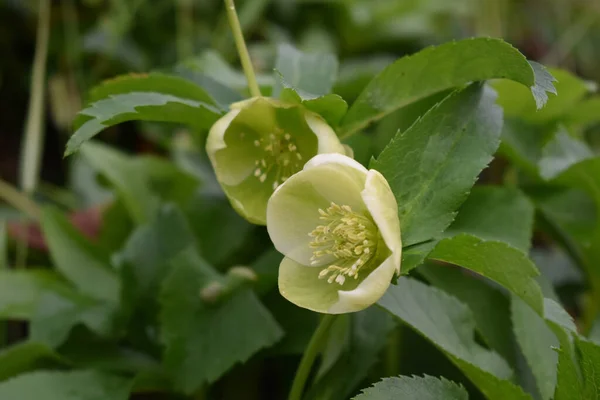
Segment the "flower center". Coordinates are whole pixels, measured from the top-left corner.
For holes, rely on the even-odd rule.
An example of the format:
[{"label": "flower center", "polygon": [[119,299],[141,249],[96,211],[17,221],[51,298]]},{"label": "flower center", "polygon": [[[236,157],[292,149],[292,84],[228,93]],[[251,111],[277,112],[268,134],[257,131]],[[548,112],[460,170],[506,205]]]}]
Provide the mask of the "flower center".
[{"label": "flower center", "polygon": [[270,174],[273,174],[273,181],[272,185],[274,190],[292,175],[302,169],[303,164],[302,160],[303,158],[296,145],[295,141],[289,133],[285,133],[282,129],[278,129],[274,132],[254,141],[254,145],[260,148],[264,151],[261,159],[256,159],[255,164],[256,168],[253,175],[262,183],[266,182]]},{"label": "flower center", "polygon": [[347,276],[357,279],[360,269],[375,256],[377,244],[377,228],[373,221],[368,215],[356,212],[348,205],[339,205],[333,202],[326,210],[319,209],[320,217],[325,223],[316,227],[309,235],[314,240],[310,242],[310,247],[314,249],[310,264],[314,265],[318,263],[320,258],[333,256],[335,260],[331,265],[321,271],[319,275],[320,280],[327,278],[328,283],[335,282],[343,286]]}]

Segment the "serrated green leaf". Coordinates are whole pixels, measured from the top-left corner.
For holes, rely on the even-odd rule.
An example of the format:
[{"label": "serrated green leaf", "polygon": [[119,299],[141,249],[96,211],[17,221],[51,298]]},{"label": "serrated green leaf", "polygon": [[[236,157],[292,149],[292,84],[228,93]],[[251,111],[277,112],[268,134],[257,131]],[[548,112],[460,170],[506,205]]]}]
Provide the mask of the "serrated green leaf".
[{"label": "serrated green leaf", "polygon": [[[160,298],[161,310],[160,315],[161,339],[165,346],[164,364],[178,390],[189,394],[194,392],[205,383],[212,383],[237,363],[245,361],[259,350],[272,345],[282,337],[282,331],[269,313],[250,290],[245,289],[236,293],[222,303],[211,306],[203,302],[200,296],[201,289],[212,282],[219,282],[223,279],[191,249],[187,249],[171,262],[172,269],[170,274],[163,283]],[[240,332],[243,332],[243,340],[240,340]]]},{"label": "serrated green leaf", "polygon": [[415,376],[411,377],[404,376],[385,378],[371,387],[363,390],[361,394],[353,398],[353,400],[390,400],[388,399],[400,400],[468,400],[468,392],[461,386],[443,378],[439,379],[426,375],[422,377]]},{"label": "serrated green leaf", "polygon": [[473,271],[500,284],[522,299],[540,315],[543,315],[543,298],[541,290],[534,278],[539,272],[531,260],[522,252],[502,242],[490,241],[485,241],[470,235],[462,234],[455,237],[441,240],[428,257],[435,260],[442,261],[457,265]]},{"label": "serrated green leaf", "polygon": [[40,298],[46,290],[69,290],[66,286],[56,274],[50,271],[30,269],[26,271],[20,270],[4,270],[0,271],[0,319],[30,319],[34,313]]},{"label": "serrated green leaf", "polygon": [[371,162],[371,167],[380,171],[386,178],[398,202],[403,244],[407,246],[428,240],[440,234],[454,219],[456,209],[462,203],[481,170],[490,162],[497,148],[502,124],[502,114],[500,109],[493,104],[493,94],[477,83],[454,93],[429,111],[408,130],[400,133],[390,142],[377,159]]},{"label": "serrated green leaf", "polygon": [[486,344],[499,353],[512,366],[515,360],[514,345],[511,335],[510,305],[506,296],[479,277],[472,276],[459,268],[435,265],[431,263],[427,263],[419,268],[418,273],[434,286],[455,297],[470,308],[476,323],[476,327]]},{"label": "serrated green leaf", "polygon": [[496,353],[486,349],[477,343],[474,338],[475,321],[469,308],[455,298],[439,290],[414,280],[402,277],[398,281],[397,286],[391,286],[378,304],[396,317],[403,321],[429,340],[447,355],[451,361],[461,369],[489,399],[494,400],[516,399],[531,400],[530,396],[523,392],[521,388],[510,382],[512,371],[506,362]]},{"label": "serrated green leaf", "polygon": [[558,347],[559,343],[555,335],[547,325],[544,319],[540,316],[521,300],[513,295],[511,302],[511,312],[513,329],[516,339],[535,378],[537,386],[542,399],[547,400],[552,399],[554,395],[557,379],[557,371],[558,355],[554,349]]},{"label": "serrated green leaf", "polygon": [[386,343],[386,338],[396,325],[388,314],[377,308],[372,307],[351,316],[350,336],[348,344],[344,352],[338,360],[311,388],[305,397],[310,400],[347,400],[358,388],[362,380],[366,378],[370,370],[378,360],[382,350]]},{"label": "serrated green leaf", "polygon": [[47,368],[59,366],[66,366],[70,363],[45,344],[31,341],[25,341],[13,345],[4,349],[0,353],[0,382],[23,373],[42,368]]},{"label": "serrated green leaf", "polygon": [[552,86],[552,77],[540,68],[539,64],[528,63],[524,56],[509,44],[499,39],[476,38],[458,41],[427,48],[411,56],[403,57],[385,69],[370,82],[353,105],[342,122],[342,136],[351,134],[365,127],[369,124],[402,107],[437,92],[454,87],[459,87],[469,82],[500,78],[510,79],[530,87],[539,109],[547,101],[546,90],[555,93]]},{"label": "serrated green leaf", "polygon": [[6,381],[0,384],[0,397],[4,400],[94,400],[127,400],[129,396],[131,381],[125,378],[93,371],[82,371],[60,372],[41,371],[24,374]]},{"label": "serrated green leaf", "polygon": [[208,92],[201,87],[189,80],[176,76],[155,72],[144,74],[131,74],[121,75],[111,79],[104,81],[90,90],[89,94],[88,103],[93,103],[110,97],[117,94],[126,94],[132,92],[152,92],[171,95],[192,100],[196,100],[214,106],[219,106]]},{"label": "serrated green leaf", "polygon": [[82,144],[88,141],[107,127],[127,121],[135,120],[169,122],[184,124],[199,130],[208,129],[222,114],[219,108],[201,101],[155,92],[137,92],[111,95],[107,98],[96,101],[80,112],[81,117],[77,119],[77,129],[66,144],[65,157],[79,150]]},{"label": "serrated green leaf", "polygon": [[583,379],[583,399],[596,400],[600,399],[600,347],[594,343],[581,338],[576,338],[576,346],[579,351],[581,368]]},{"label": "serrated green leaf", "polygon": [[83,293],[91,297],[111,303],[117,304],[119,300],[120,284],[116,273],[109,264],[107,254],[103,254],[102,250],[93,245],[77,231],[64,215],[54,208],[44,208],[41,219],[41,227],[45,238],[49,246],[50,254],[56,268]]},{"label": "serrated green leaf", "polygon": [[556,385],[554,396],[554,400],[573,400],[582,398],[583,386],[581,381],[579,368],[575,346],[573,338],[576,332],[575,324],[569,314],[557,303],[553,300],[546,298],[544,302],[544,317],[548,325],[554,333],[560,344],[560,348],[556,350],[558,354],[558,359]]},{"label": "serrated green leaf", "polygon": [[154,219],[148,223],[138,227],[129,238],[123,249],[116,257],[125,284],[122,289],[121,297],[128,312],[136,310],[145,314],[154,315],[156,308],[156,294],[159,290],[162,281],[168,272],[170,260],[186,248],[194,245],[194,239],[193,234],[182,213],[174,205],[166,205],[161,208]]},{"label": "serrated green leaf", "polygon": [[197,194],[183,210],[198,241],[198,245],[204,259],[212,265],[220,267],[229,262],[238,262],[231,259],[255,230],[255,227],[233,210],[229,202],[221,197]]},{"label": "serrated green leaf", "polygon": [[507,243],[525,252],[529,250],[533,231],[534,207],[530,200],[518,189],[506,187],[482,186],[475,186],[467,199],[459,209],[457,217],[444,234],[449,237],[462,233],[470,234],[485,240],[500,241]]},{"label": "serrated green leaf", "polygon": [[[304,53],[287,44],[283,44],[278,47],[277,58],[275,68],[283,77],[285,82],[300,93],[302,97],[308,96],[315,98],[330,93],[337,76],[338,62],[334,55],[325,53]],[[280,83],[275,84],[272,95],[275,97],[279,96],[284,86]]]},{"label": "serrated green leaf", "polygon": [[[532,66],[536,69],[536,76],[543,77],[545,82],[553,84],[556,91],[552,92],[552,86],[546,86],[547,91],[559,94],[549,98],[543,109],[538,108],[529,90],[516,82],[508,80],[494,81],[493,86],[498,92],[498,104],[503,107],[506,116],[518,118],[536,124],[541,124],[559,120],[577,106],[590,88],[586,82],[567,71],[549,67],[550,76],[539,64],[532,62]],[[543,85],[539,88],[543,90]]]},{"label": "serrated green leaf", "polygon": [[588,147],[586,143],[571,136],[564,130],[560,129],[554,135],[550,141],[543,146],[541,157],[538,163],[540,174],[544,179],[549,180],[557,176],[571,166],[583,160],[594,157],[593,151]]}]

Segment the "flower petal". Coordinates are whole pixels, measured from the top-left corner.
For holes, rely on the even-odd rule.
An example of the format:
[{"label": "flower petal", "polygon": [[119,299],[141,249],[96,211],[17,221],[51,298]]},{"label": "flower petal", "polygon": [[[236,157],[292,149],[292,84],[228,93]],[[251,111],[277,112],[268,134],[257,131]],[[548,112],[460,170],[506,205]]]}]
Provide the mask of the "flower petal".
[{"label": "flower petal", "polygon": [[229,199],[233,208],[243,217],[250,222],[259,225],[266,225],[266,210],[265,205],[268,202],[271,192],[270,190],[265,190],[264,184],[251,175],[242,182],[234,186],[222,185],[223,190]]},{"label": "flower petal", "polygon": [[319,116],[310,112],[306,112],[305,119],[309,127],[317,137],[318,141],[318,154],[329,153],[338,153],[345,154],[346,152],[344,145],[342,145],[334,130]]},{"label": "flower petal", "polygon": [[396,268],[396,273],[400,274],[400,264],[402,247],[400,225],[398,214],[398,208],[396,200],[386,179],[377,170],[369,170],[366,180],[364,189],[361,194],[363,200],[378,228],[388,249],[392,252],[392,260]]},{"label": "flower petal", "polygon": [[209,156],[213,154],[217,151],[222,149],[226,147],[225,141],[224,139],[225,133],[234,118],[239,114],[240,110],[232,110],[226,114],[214,123],[210,130],[207,138],[206,149]]},{"label": "flower petal", "polygon": [[386,291],[396,270],[396,265],[394,259],[394,255],[391,255],[378,267],[373,271],[353,290],[339,290],[338,295],[339,299],[327,309],[326,313],[335,314],[354,312],[362,310],[377,302],[383,295]]},{"label": "flower petal", "polygon": [[[303,308],[322,313],[328,313],[329,308],[338,302],[339,285],[335,283],[329,284],[326,279],[319,279],[320,268],[310,268],[300,264],[289,258],[285,257],[282,261],[279,268],[278,283],[280,293],[289,301]],[[351,281],[347,281],[346,285],[350,285],[355,282]]]},{"label": "flower petal", "polygon": [[[365,206],[360,195],[366,178],[367,170],[354,160],[340,154],[326,154],[316,156],[307,163],[304,169],[290,178],[276,189],[269,201],[267,207],[267,229],[276,249],[288,257],[304,265],[309,265],[314,250],[308,244],[313,240],[309,235],[316,227],[323,224],[318,210],[328,208],[332,202],[342,205],[348,205],[356,211],[365,210]],[[322,266],[332,261],[323,256],[317,266]]]}]

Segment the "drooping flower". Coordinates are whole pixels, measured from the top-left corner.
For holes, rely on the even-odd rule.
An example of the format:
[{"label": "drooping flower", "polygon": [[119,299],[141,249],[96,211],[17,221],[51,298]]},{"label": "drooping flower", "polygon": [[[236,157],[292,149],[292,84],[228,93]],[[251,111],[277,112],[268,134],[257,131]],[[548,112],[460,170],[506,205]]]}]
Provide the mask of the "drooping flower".
[{"label": "drooping flower", "polygon": [[399,275],[402,250],[397,202],[385,178],[377,170],[368,170],[352,159],[340,154],[322,154],[311,159],[302,170],[287,180],[273,193],[267,208],[267,229],[276,249],[285,256],[279,267],[279,289],[282,295],[296,305],[318,312],[335,314],[359,311],[375,303],[386,291],[395,273]]},{"label": "drooping flower", "polygon": [[297,104],[289,104],[272,98],[257,97],[230,105],[232,110],[214,124],[209,133],[207,141],[207,152],[216,173],[217,178],[232,205],[240,214],[251,222],[264,225],[266,221],[266,206],[269,198],[275,189],[295,173],[301,170],[306,161],[318,154],[327,153],[344,153],[345,149],[330,126],[318,115]]}]

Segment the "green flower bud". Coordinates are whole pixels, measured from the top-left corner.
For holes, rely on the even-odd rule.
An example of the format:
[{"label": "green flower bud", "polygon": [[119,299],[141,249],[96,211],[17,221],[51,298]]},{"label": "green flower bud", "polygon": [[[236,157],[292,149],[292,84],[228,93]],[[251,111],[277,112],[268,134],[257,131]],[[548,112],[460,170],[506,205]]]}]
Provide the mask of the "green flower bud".
[{"label": "green flower bud", "polygon": [[266,207],[268,200],[275,189],[303,167],[305,163],[315,155],[323,153],[344,153],[345,149],[330,126],[318,115],[297,104],[289,104],[272,98],[256,97],[231,105],[231,111],[216,122],[210,130],[207,141],[207,152],[216,173],[217,178],[234,209],[251,222],[262,225],[266,224]]},{"label": "green flower bud", "polygon": [[319,312],[336,314],[359,311],[373,304],[385,293],[395,273],[399,275],[402,249],[397,202],[386,180],[377,170],[368,170],[352,159],[340,154],[323,154],[315,157],[306,164],[303,169],[277,188],[269,201],[267,209],[267,229],[276,249],[285,255],[279,269],[279,290],[284,297],[298,306]]}]

